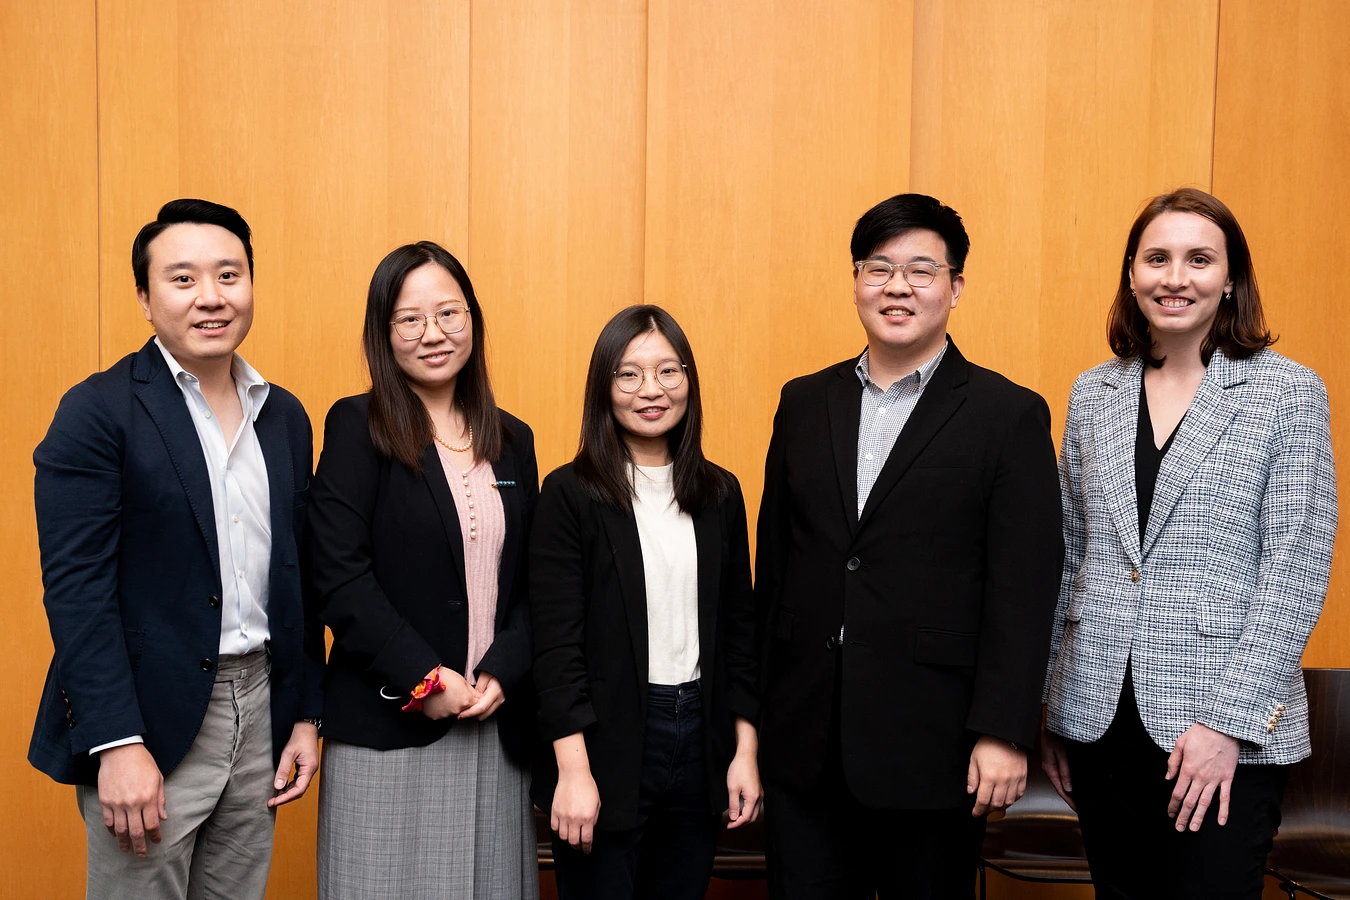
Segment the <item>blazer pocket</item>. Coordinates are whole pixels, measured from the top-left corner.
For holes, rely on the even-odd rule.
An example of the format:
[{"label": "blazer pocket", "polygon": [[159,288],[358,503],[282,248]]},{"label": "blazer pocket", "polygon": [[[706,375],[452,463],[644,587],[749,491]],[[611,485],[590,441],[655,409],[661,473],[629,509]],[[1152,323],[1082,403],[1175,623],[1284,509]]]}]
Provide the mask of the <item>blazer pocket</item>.
[{"label": "blazer pocket", "polygon": [[935,666],[975,666],[978,655],[979,633],[958,632],[935,629],[919,629],[916,637],[914,659],[916,663]]},{"label": "blazer pocket", "polygon": [[297,508],[305,506],[308,501],[310,490],[307,482],[306,486],[293,492],[293,507]]},{"label": "blazer pocket", "polygon": [[1201,634],[1219,637],[1238,637],[1241,633],[1246,622],[1247,609],[1245,605],[1232,600],[1202,597],[1197,602],[1197,627]]}]

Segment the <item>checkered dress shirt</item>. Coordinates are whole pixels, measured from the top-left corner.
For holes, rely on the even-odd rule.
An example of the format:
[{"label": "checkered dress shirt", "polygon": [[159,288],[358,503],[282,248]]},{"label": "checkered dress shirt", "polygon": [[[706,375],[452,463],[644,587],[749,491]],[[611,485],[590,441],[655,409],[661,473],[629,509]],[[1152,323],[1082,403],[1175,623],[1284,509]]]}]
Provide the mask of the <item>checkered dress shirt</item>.
[{"label": "checkered dress shirt", "polygon": [[942,349],[913,373],[894,382],[886,391],[869,379],[869,351],[864,351],[854,370],[863,386],[857,448],[857,514],[861,516],[871,490],[898,437],[913,411],[932,375],[941,362],[949,345],[946,341]]}]

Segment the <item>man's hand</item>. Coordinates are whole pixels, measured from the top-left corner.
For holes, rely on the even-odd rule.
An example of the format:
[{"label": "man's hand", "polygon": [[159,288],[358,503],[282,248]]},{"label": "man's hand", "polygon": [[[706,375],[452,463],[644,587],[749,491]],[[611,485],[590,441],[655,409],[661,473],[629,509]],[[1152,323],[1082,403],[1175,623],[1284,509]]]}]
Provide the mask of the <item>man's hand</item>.
[{"label": "man's hand", "polygon": [[[314,724],[304,721],[295,723],[291,736],[283,750],[274,783],[276,789],[283,792],[267,801],[267,807],[274,808],[298,799],[304,794],[319,766],[318,729]],[[295,773],[294,781],[287,787],[288,779],[294,767]]]},{"label": "man's hand", "polygon": [[735,722],[737,738],[737,750],[728,770],[727,779],[729,820],[728,829],[736,828],[758,819],[762,810],[763,794],[757,763],[758,744],[756,727],[745,718],[737,716]]},{"label": "man's hand", "polygon": [[99,753],[98,793],[105,826],[116,837],[120,851],[133,850],[139,858],[147,855],[146,837],[155,844],[161,841],[160,822],[167,819],[163,778],[152,756],[142,743],[133,743],[104,750]]},{"label": "man's hand", "polygon": [[987,735],[980,737],[972,752],[968,772],[967,792],[976,795],[976,802],[972,810],[972,815],[978,817],[992,810],[1002,809],[1012,804],[1025,793],[1027,768],[1026,752],[1013,748],[1009,742]]},{"label": "man's hand", "polygon": [[489,673],[481,671],[474,687],[481,693],[478,699],[470,706],[461,711],[458,715],[458,719],[476,718],[480,721],[485,721],[504,703],[504,693],[499,681]]},{"label": "man's hand", "polygon": [[441,666],[439,672],[445,690],[429,696],[422,701],[421,712],[429,718],[436,720],[458,715],[475,704],[480,698],[480,693],[465,680],[457,671]]},{"label": "man's hand", "polygon": [[1042,767],[1050,779],[1058,795],[1076,812],[1076,805],[1072,797],[1072,786],[1067,755],[1063,739],[1042,725],[1041,732]]},{"label": "man's hand", "polygon": [[1176,818],[1176,830],[1181,833],[1189,827],[1192,832],[1199,830],[1217,788],[1219,796],[1218,825],[1226,825],[1231,786],[1238,760],[1239,745],[1236,739],[1196,722],[1178,739],[1169,758],[1166,779],[1177,781],[1168,806],[1168,816]]},{"label": "man's hand", "polygon": [[598,790],[591,773],[583,734],[579,732],[554,741],[554,749],[558,764],[559,777],[550,811],[550,828],[572,847],[588,854],[591,852],[600,805]]}]

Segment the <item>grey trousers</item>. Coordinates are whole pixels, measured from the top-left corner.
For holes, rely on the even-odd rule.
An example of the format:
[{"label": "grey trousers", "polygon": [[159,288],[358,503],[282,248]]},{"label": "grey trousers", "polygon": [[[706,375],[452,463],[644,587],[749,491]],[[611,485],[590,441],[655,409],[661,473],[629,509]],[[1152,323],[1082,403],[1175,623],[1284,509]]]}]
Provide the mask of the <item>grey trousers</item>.
[{"label": "grey trousers", "polygon": [[212,897],[233,900],[263,900],[270,866],[275,812],[265,805],[274,794],[270,710],[269,666],[265,649],[241,657],[221,657],[205,719],[187,755],[165,780],[167,820],[161,823],[162,843],[148,843],[146,859],[118,849],[116,838],[104,826],[97,788],[78,786],[77,795],[88,837],[88,881],[86,897],[92,900],[205,900]]}]

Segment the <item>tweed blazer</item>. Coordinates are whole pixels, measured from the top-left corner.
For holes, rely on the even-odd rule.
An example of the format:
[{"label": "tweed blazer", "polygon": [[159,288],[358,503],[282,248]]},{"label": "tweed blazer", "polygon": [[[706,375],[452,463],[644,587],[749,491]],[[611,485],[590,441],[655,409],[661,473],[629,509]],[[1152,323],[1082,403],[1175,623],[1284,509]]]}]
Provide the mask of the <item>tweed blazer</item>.
[{"label": "tweed blazer", "polygon": [[1306,697],[1299,660],[1325,600],[1337,519],[1336,485],[1326,388],[1314,372],[1267,349],[1244,360],[1234,360],[1217,351],[1161,465],[1146,532],[1140,541],[1134,477],[1134,453],[1142,362],[1138,359],[1108,361],[1078,377],[1071,394],[1060,463],[1066,549],[1045,691],[1049,730],[1080,742],[1103,736],[1114,716],[1129,660],[1141,718],[1152,739],[1166,751],[1196,721],[1239,740],[1241,763],[1290,764],[1310,754]]}]

